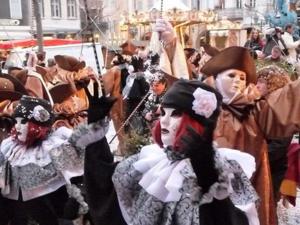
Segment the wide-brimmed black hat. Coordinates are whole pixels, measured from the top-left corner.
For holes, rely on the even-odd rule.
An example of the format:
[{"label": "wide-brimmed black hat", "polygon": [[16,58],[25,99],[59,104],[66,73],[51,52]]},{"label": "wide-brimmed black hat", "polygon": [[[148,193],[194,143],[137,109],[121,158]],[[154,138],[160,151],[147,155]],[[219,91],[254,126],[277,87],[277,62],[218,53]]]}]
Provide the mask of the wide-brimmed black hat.
[{"label": "wide-brimmed black hat", "polygon": [[54,115],[52,109],[51,103],[49,101],[42,99],[30,96],[22,96],[13,114],[14,118],[19,117],[24,118],[37,124],[43,126],[50,126],[53,124],[54,120]]},{"label": "wide-brimmed black hat", "polygon": [[170,107],[178,109],[188,114],[199,122],[203,125],[208,125],[215,124],[217,119],[220,112],[220,107],[222,103],[222,98],[221,94],[211,87],[199,81],[193,80],[188,80],[180,79],[173,84],[163,97],[162,104],[163,107]]},{"label": "wide-brimmed black hat", "polygon": [[256,83],[256,68],[255,63],[249,52],[247,48],[237,46],[234,46],[227,48],[220,52],[209,60],[201,69],[201,72],[208,76],[212,75],[216,77],[218,74],[226,70],[231,69],[237,69],[242,71],[246,73],[246,82],[247,84],[252,83]]}]

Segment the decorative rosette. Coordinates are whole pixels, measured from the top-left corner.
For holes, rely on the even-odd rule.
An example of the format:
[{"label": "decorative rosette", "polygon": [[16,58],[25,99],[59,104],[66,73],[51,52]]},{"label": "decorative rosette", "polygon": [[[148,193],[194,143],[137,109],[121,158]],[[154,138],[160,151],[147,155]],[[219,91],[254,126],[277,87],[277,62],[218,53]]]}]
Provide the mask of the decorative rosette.
[{"label": "decorative rosette", "polygon": [[34,107],[32,114],[33,118],[37,121],[41,122],[45,122],[49,120],[50,118],[50,114],[43,106],[39,105],[38,105]]},{"label": "decorative rosette", "polygon": [[196,114],[203,116],[206,118],[209,118],[213,113],[217,107],[217,100],[215,94],[213,93],[200,88],[198,88],[194,91],[193,95],[195,99],[192,104],[193,105],[192,108]]}]

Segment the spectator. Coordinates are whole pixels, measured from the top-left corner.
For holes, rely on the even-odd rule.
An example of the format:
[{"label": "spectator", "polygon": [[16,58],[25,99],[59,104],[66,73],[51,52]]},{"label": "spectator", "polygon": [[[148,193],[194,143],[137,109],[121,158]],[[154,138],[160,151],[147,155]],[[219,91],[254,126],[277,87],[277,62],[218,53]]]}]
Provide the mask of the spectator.
[{"label": "spectator", "polygon": [[300,43],[300,40],[296,41],[295,42],[292,35],[293,31],[293,25],[289,24],[287,25],[286,25],[284,34],[282,36],[283,41],[284,39],[285,46],[282,47],[285,48],[288,50],[288,54],[285,55],[285,59],[290,63],[293,64],[297,62],[297,54],[296,49]]},{"label": "spectator", "polygon": [[278,62],[282,61],[282,57],[281,59],[282,54],[281,50],[279,46],[276,45],[272,48],[271,55],[267,56],[265,59],[266,61],[271,62]]},{"label": "spectator", "polygon": [[259,31],[257,29],[253,28],[250,34],[249,41],[248,39],[244,46],[245,47],[249,49],[252,57],[256,59],[257,57],[257,52],[255,51],[262,51],[263,47],[263,43],[261,39],[260,40]]},{"label": "spectator", "polygon": [[162,99],[166,91],[167,87],[167,81],[165,77],[163,72],[159,71],[155,71],[151,80],[150,81],[151,94],[150,94],[145,103],[145,107],[143,111],[143,114],[145,119],[149,124],[150,122],[150,127],[152,127],[152,125],[158,118],[160,114],[160,112],[159,108],[162,101]]},{"label": "spectator", "polygon": [[282,38],[283,31],[282,30],[280,27],[275,27],[277,28],[271,28],[271,29],[267,31],[266,36],[266,43],[263,49],[263,53],[265,57],[271,55],[272,49],[276,45],[281,47],[282,50],[285,44],[283,44],[284,42]]}]

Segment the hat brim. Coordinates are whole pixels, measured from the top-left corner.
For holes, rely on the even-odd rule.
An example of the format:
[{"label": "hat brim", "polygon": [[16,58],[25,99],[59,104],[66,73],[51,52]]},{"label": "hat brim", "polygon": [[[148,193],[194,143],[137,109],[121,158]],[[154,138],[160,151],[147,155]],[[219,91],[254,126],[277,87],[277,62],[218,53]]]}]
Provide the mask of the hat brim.
[{"label": "hat brim", "polygon": [[246,73],[246,82],[247,84],[252,83],[256,83],[256,68],[255,63],[249,52],[247,48],[237,46],[233,46],[228,48],[227,48],[222,51],[215,56],[213,57],[202,67],[201,72],[208,76],[212,75],[216,77],[218,74],[226,70],[231,69],[237,69],[242,71]]},{"label": "hat brim", "polygon": [[48,72],[46,68],[41,66],[36,65],[36,72],[40,74],[40,76],[41,74],[43,78],[47,73]]},{"label": "hat brim", "polygon": [[14,85],[15,92],[21,93],[23,95],[28,95],[28,93],[23,84],[16,78],[8,74],[2,73],[1,75],[0,73],[0,77],[3,78],[7,79],[13,83]]},{"label": "hat brim", "polygon": [[71,96],[74,93],[72,88],[70,84],[68,83],[62,83],[57,85],[56,85],[49,90],[50,93],[54,103],[61,103]]},{"label": "hat brim", "polygon": [[56,62],[59,67],[65,70],[73,72],[77,72],[81,69],[83,69],[86,65],[87,64],[83,61],[79,62],[74,66],[70,65],[69,61],[67,60],[66,56],[62,55],[57,55],[55,56],[54,57]]},{"label": "hat brim", "polygon": [[0,101],[9,100],[14,101],[19,100],[22,96],[23,94],[19,92],[9,91],[5,91],[1,90],[0,93]]}]

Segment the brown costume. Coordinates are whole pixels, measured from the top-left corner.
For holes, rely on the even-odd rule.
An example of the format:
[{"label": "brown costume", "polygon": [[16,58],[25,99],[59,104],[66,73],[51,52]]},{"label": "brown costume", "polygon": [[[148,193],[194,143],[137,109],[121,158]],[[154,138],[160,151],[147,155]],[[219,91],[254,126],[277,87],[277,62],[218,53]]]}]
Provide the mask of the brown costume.
[{"label": "brown costume", "polygon": [[[123,97],[121,93],[121,71],[119,67],[120,66],[114,66],[106,72],[103,76],[103,80],[105,91],[106,94],[110,94],[112,96],[116,97],[117,99],[116,103],[113,106],[110,112],[110,115],[112,119],[116,132],[119,130],[125,120],[124,119],[124,115],[125,113],[123,105]],[[118,134],[118,142],[119,140],[118,152],[119,154],[123,154],[125,153],[124,144],[124,139],[125,135],[124,128],[123,130],[122,128]]]},{"label": "brown costume", "polygon": [[[71,128],[75,127],[86,119],[86,113],[84,112],[88,107],[88,101],[83,88],[82,87],[88,84],[89,80],[89,76],[93,73],[89,68],[85,67],[85,62],[77,60],[76,58],[70,56],[60,55],[56,55],[55,59],[57,66],[56,74],[52,74],[51,77],[54,78],[57,84],[50,88],[50,92],[53,98],[54,103],[53,109],[57,116],[57,119],[53,126],[56,128],[58,127],[65,126]],[[48,80],[48,86],[53,86]]]},{"label": "brown costume", "polygon": [[[297,91],[300,87],[300,81],[296,81],[280,89],[279,89],[270,94],[267,99],[260,98],[255,87],[250,84],[243,93],[236,95],[228,104],[224,105],[217,126],[215,134],[215,139],[220,147],[225,147],[237,149],[251,154],[255,157],[257,170],[252,179],[254,185],[261,199],[259,210],[260,221],[261,225],[271,225],[276,224],[275,210],[272,192],[271,179],[267,149],[266,138],[288,137],[300,128],[300,119],[299,112],[300,102],[297,98]],[[207,74],[216,76],[221,72],[227,69],[238,69],[247,73],[247,83],[255,82],[255,68],[254,63],[251,59],[249,53],[241,47],[231,47],[230,50],[226,49],[213,58],[202,68],[202,72]]]}]

